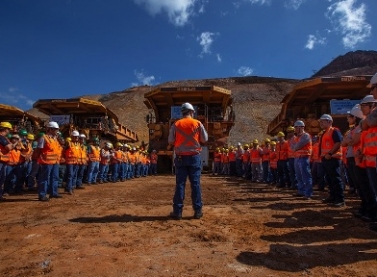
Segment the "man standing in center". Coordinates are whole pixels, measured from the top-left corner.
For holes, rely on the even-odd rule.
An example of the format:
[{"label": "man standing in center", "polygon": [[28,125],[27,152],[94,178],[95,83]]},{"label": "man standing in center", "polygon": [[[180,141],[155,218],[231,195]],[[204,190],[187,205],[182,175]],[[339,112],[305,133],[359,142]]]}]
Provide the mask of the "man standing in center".
[{"label": "man standing in center", "polygon": [[185,184],[188,176],[191,186],[191,198],[194,211],[194,218],[199,219],[203,216],[202,209],[202,202],[200,181],[201,173],[201,158],[200,153],[202,149],[200,143],[205,143],[208,139],[208,134],[201,122],[193,118],[195,111],[193,107],[190,103],[184,103],[181,107],[182,116],[183,118],[177,121],[171,126],[168,139],[169,147],[174,146],[174,150],[176,155],[174,162],[176,171],[176,187],[173,199],[173,210],[169,216],[175,219],[181,219],[185,195]]}]

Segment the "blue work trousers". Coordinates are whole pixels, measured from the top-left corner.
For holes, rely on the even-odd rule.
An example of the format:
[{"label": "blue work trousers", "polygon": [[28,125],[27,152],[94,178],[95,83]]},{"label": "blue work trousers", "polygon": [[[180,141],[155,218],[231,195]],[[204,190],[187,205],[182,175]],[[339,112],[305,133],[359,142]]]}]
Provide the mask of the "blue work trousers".
[{"label": "blue work trousers", "polygon": [[289,177],[289,186],[292,187],[296,188],[298,180],[297,181],[296,175],[295,168],[296,170],[295,163],[295,158],[288,158]]},{"label": "blue work trousers", "polygon": [[281,187],[290,186],[290,180],[289,173],[288,160],[278,160],[277,165],[278,176],[279,182],[279,186]]},{"label": "blue work trousers", "polygon": [[267,161],[262,161],[263,177],[262,179],[264,183],[268,183],[270,178],[269,179],[270,172],[269,161],[265,160]]},{"label": "blue work trousers", "polygon": [[309,158],[310,157],[301,157],[299,158],[295,158],[294,161],[294,166],[295,174],[297,179],[298,193],[302,195],[307,197],[311,197],[313,192],[313,187],[310,163]]},{"label": "blue work trousers", "polygon": [[37,161],[38,160],[32,160],[31,163],[31,170],[27,178],[27,184],[29,189],[30,189],[34,188],[36,180],[40,166]]},{"label": "blue work trousers", "polygon": [[22,187],[20,181],[21,173],[21,164],[16,164],[18,165],[8,165],[6,171],[6,178],[5,183],[4,192],[8,193],[12,193],[16,192],[17,193],[22,191]]},{"label": "blue work trousers", "polygon": [[46,197],[47,193],[54,196],[58,195],[59,170],[59,164],[50,164],[48,165],[40,165],[40,169],[38,179],[38,191],[39,197],[40,199]]},{"label": "blue work trousers", "polygon": [[79,187],[83,186],[83,181],[84,177],[87,167],[88,166],[83,164],[78,166],[78,171],[77,175],[76,186],[74,187]]},{"label": "blue work trousers", "polygon": [[107,180],[108,176],[107,176],[109,168],[109,165],[107,164],[100,164],[99,167],[99,180],[105,182],[109,181]]},{"label": "blue work trousers", "polygon": [[176,173],[176,186],[175,193],[173,199],[173,212],[176,214],[182,214],[182,210],[184,205],[185,193],[185,187],[187,178],[189,179],[191,186],[191,194],[192,206],[195,211],[201,211],[203,205],[202,202],[202,195],[200,183],[201,171],[201,157],[198,153],[198,155],[188,156],[181,155],[177,155],[174,161]]},{"label": "blue work trousers", "polygon": [[150,175],[157,175],[157,163],[151,163],[150,166]]},{"label": "blue work trousers", "polygon": [[75,188],[77,179],[77,175],[79,166],[76,164],[67,164],[66,166],[67,176],[67,180],[66,191],[71,191]]},{"label": "blue work trousers", "polygon": [[341,160],[339,159],[332,158],[328,160],[324,158],[322,158],[322,163],[325,174],[326,181],[329,185],[329,197],[335,201],[336,202],[344,202],[344,185],[342,181],[341,172]]},{"label": "blue work trousers", "polygon": [[323,190],[325,187],[325,173],[323,167],[322,162],[321,162],[316,161],[312,163],[312,173],[313,185],[318,184],[318,189]]},{"label": "blue work trousers", "polygon": [[119,173],[120,167],[120,163],[114,163],[110,165],[112,173],[112,182],[117,182],[118,180]]},{"label": "blue work trousers", "polygon": [[90,161],[88,165],[88,176],[87,178],[88,184],[92,184],[96,183],[98,172],[99,174],[99,162],[97,161]]}]

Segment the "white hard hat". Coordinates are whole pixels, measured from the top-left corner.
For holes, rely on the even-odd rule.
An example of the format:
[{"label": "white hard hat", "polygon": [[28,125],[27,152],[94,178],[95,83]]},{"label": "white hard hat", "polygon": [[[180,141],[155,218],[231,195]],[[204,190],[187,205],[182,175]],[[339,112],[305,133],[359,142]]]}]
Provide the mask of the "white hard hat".
[{"label": "white hard hat", "polygon": [[370,81],[370,83],[366,86],[369,88],[373,87],[372,86],[377,84],[377,73],[375,74],[374,74]]},{"label": "white hard hat", "polygon": [[347,112],[347,113],[359,118],[362,119],[364,118],[364,116],[360,108],[360,104],[356,104],[351,110]]},{"label": "white hard hat", "polygon": [[112,148],[113,147],[112,143],[108,142],[106,142],[105,145],[106,146],[109,148]]},{"label": "white hard hat", "polygon": [[294,127],[305,127],[305,123],[303,121],[299,120],[298,120],[294,123]]},{"label": "white hard hat", "polygon": [[361,101],[360,104],[370,103],[374,103],[377,102],[376,98],[375,100],[373,96],[374,95],[369,95],[365,96]]},{"label": "white hard hat", "polygon": [[59,129],[59,126],[57,122],[52,121],[47,124],[47,128],[52,128]]},{"label": "white hard hat", "polygon": [[238,141],[237,146],[241,146],[243,145],[239,142]]},{"label": "white hard hat", "polygon": [[80,134],[79,137],[82,138],[86,138],[86,135],[84,134]]},{"label": "white hard hat", "polygon": [[328,114],[323,114],[320,118],[319,120],[328,120],[332,122],[333,122],[333,118]]},{"label": "white hard hat", "polygon": [[75,137],[79,137],[80,135],[78,131],[74,130],[74,132],[73,130],[71,136]]},{"label": "white hard hat", "polygon": [[182,104],[181,108],[181,112],[185,112],[191,110],[191,111],[195,111],[193,106],[189,103],[186,103]]}]

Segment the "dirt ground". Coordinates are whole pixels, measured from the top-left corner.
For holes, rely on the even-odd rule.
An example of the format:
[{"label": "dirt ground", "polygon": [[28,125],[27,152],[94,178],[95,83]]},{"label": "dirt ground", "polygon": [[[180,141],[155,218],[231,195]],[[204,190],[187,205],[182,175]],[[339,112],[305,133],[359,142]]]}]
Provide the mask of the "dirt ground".
[{"label": "dirt ground", "polygon": [[122,183],[91,186],[72,195],[62,194],[64,198],[41,202],[37,201],[36,194],[28,193],[16,196],[10,196],[6,202],[0,203],[1,212],[0,233],[0,276],[8,276],[166,276],[377,276],[377,233],[369,230],[368,224],[352,217],[352,212],[360,204],[356,197],[348,197],[346,207],[333,208],[321,203],[320,199],[327,196],[326,192],[317,192],[312,200],[295,199],[291,190],[279,190],[265,184],[257,184],[241,180],[202,175],[202,183],[204,206],[204,217],[198,221],[192,218],[193,213],[190,203],[190,190],[188,185],[183,219],[179,221],[169,219],[175,180],[174,176],[166,175],[132,180]]}]

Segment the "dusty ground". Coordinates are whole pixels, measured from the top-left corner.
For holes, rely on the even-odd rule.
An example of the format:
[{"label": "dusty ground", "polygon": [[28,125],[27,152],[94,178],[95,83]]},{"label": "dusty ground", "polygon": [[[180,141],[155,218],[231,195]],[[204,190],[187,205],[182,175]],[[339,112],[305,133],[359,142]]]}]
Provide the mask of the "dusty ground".
[{"label": "dusty ground", "polygon": [[53,199],[47,203],[36,201],[35,193],[8,197],[8,201],[0,204],[1,210],[0,235],[0,276],[209,276],[377,276],[377,233],[369,230],[366,223],[352,217],[351,213],[359,203],[356,198],[348,198],[346,208],[330,208],[319,201],[326,193],[316,193],[313,201],[294,198],[290,190],[278,190],[267,185],[204,175],[202,179],[204,204],[204,217],[199,220],[193,220],[188,188],[184,218],[180,221],[171,220],[165,216],[171,211],[171,200],[174,188],[174,176],[166,175],[133,180],[121,183],[92,186],[76,192],[72,197],[63,193],[64,199]]}]

